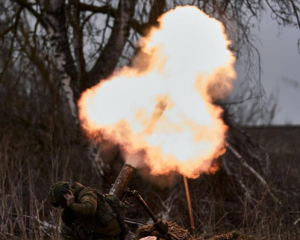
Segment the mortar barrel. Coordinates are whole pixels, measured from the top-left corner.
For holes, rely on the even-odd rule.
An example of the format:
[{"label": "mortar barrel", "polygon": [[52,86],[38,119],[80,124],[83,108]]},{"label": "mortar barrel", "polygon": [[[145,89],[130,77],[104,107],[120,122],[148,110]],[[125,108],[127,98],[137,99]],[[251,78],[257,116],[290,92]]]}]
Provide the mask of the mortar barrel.
[{"label": "mortar barrel", "polygon": [[130,180],[131,179],[135,169],[133,166],[127,163],[125,163],[117,178],[115,182],[110,190],[109,194],[113,194],[117,196],[119,200],[121,200],[124,192],[125,191]]}]

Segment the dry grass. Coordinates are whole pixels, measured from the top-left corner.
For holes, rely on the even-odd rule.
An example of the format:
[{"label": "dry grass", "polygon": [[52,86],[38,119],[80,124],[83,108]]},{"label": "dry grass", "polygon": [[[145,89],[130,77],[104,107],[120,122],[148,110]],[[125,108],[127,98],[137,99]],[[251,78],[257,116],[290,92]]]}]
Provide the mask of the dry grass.
[{"label": "dry grass", "polygon": [[[93,173],[92,165],[84,161],[83,148],[81,144],[70,145],[70,137],[66,131],[54,131],[45,136],[43,132],[37,137],[36,131],[17,124],[4,124],[0,129],[0,239],[59,239],[60,210],[52,208],[46,199],[49,185],[53,182],[60,180],[78,181],[95,188],[100,188],[99,181]],[[298,192],[290,189],[292,183],[299,181],[299,173],[294,169],[300,169],[297,159],[291,159],[288,165],[286,159],[272,159],[271,171],[269,175],[265,177],[270,187],[281,202],[275,202],[262,185],[254,179],[249,176],[248,189],[250,195],[246,194],[234,176],[228,176],[223,168],[214,175],[203,175],[195,180],[189,180],[193,210],[198,238],[209,239],[215,236],[235,230],[247,235],[253,235],[255,239],[298,239],[300,235],[297,224],[293,225],[300,215],[290,213],[298,211]],[[139,190],[154,212],[161,217],[170,220],[187,229],[189,228],[189,220],[183,184],[181,176],[174,176],[171,181],[161,177],[155,180],[165,184],[161,188],[150,179],[142,177],[139,171],[134,177],[130,187]],[[146,222],[148,218],[142,208],[133,200],[128,199],[132,205],[127,208],[127,216]],[[111,183],[112,176],[116,176],[118,170],[113,170],[105,177]],[[107,190],[108,185],[102,187]]]},{"label": "dry grass", "polygon": [[61,225],[60,214],[60,210],[51,207],[47,200],[47,192],[51,183],[64,179],[72,182],[78,181],[96,188],[97,182],[90,165],[84,162],[84,154],[78,155],[78,145],[73,146],[69,144],[69,137],[63,134],[53,137],[58,132],[53,132],[53,136],[37,136],[36,129],[29,129],[23,126],[8,123],[5,127],[0,128],[0,239],[59,239],[59,226]]},{"label": "dry grass", "polygon": [[[59,170],[59,160],[53,156],[49,156],[47,160],[38,153],[40,145],[28,137],[24,134],[23,138],[19,138],[17,133],[10,129],[6,129],[1,133],[0,146],[0,179],[1,183],[0,188],[0,217],[1,221],[0,228],[1,237],[5,239],[59,239],[59,235],[60,215],[59,211],[50,207],[46,200],[47,194],[47,186],[53,181],[58,180],[61,174]],[[66,175],[66,169],[62,175]]]}]

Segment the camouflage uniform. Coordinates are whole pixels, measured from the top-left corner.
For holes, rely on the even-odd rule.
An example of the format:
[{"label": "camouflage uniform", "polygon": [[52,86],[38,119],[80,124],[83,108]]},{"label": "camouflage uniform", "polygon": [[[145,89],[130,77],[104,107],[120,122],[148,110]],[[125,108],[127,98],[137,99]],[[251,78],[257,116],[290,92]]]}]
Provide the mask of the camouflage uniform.
[{"label": "camouflage uniform", "polygon": [[104,195],[96,190],[86,187],[81,184],[76,182],[71,188],[68,188],[67,182],[58,182],[50,187],[48,198],[53,206],[61,205],[63,194],[68,189],[72,191],[75,198],[75,202],[70,204],[68,208],[64,209],[61,214],[61,217],[64,224],[61,229],[61,234],[65,240],[82,239],[119,239],[124,231],[124,225],[119,221],[124,221],[117,216],[120,216],[109,202],[117,204],[120,208],[121,204],[114,195]]}]

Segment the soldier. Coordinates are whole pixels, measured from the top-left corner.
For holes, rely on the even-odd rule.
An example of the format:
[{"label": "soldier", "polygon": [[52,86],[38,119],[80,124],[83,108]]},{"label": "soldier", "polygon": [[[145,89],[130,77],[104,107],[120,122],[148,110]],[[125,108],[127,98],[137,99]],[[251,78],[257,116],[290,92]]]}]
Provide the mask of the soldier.
[{"label": "soldier", "polygon": [[123,204],[113,195],[104,195],[97,190],[86,187],[77,182],[70,188],[69,182],[60,181],[52,185],[49,190],[48,199],[55,208],[60,206],[64,209],[61,214],[61,218],[64,224],[61,228],[61,234],[65,240],[83,240],[90,239],[88,240],[105,239],[124,239],[126,234],[126,229],[123,218],[124,218],[124,211]]}]

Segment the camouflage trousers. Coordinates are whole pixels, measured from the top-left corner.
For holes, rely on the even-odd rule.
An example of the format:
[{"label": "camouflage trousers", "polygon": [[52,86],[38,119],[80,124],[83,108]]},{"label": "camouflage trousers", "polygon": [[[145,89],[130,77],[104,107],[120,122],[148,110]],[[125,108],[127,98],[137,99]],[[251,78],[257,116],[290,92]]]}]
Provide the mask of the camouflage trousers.
[{"label": "camouflage trousers", "polygon": [[64,240],[119,240],[119,237],[104,238],[100,238],[90,235],[92,236],[87,236],[85,239],[81,238],[77,235],[76,231],[70,227],[66,226],[68,225],[63,225],[61,228],[61,235]]}]

